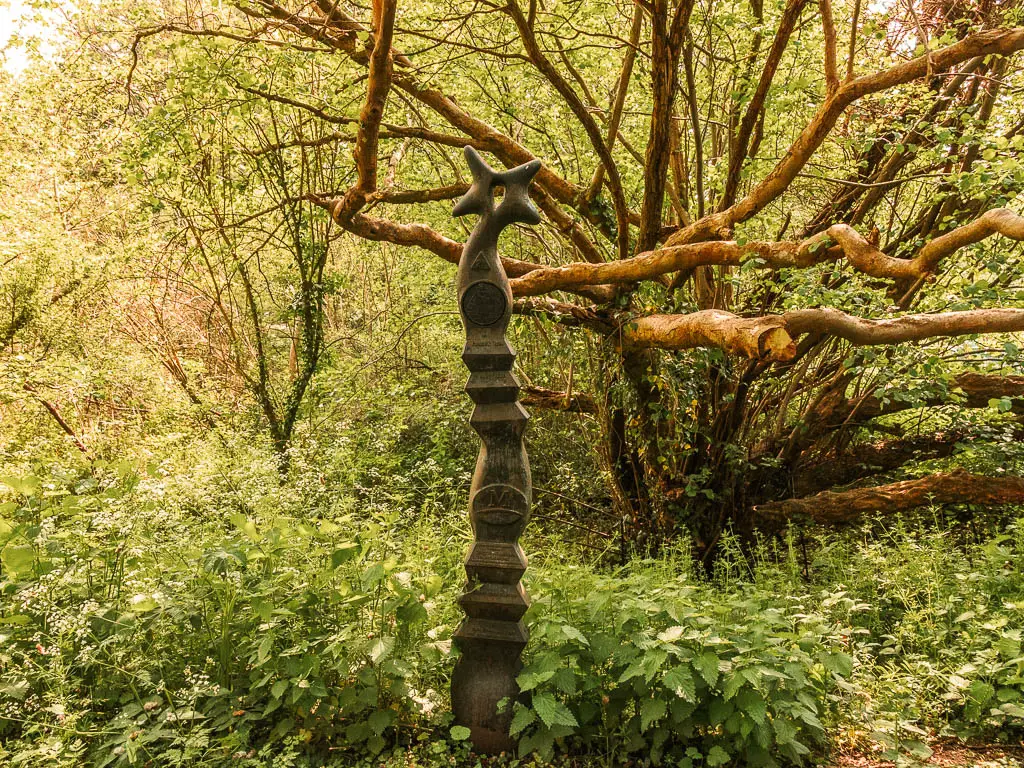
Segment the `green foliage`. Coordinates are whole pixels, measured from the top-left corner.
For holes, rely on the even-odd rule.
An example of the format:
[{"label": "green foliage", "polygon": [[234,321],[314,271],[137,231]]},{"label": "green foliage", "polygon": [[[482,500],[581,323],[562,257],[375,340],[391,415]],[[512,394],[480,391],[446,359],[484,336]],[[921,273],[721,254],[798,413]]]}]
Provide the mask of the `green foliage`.
[{"label": "green foliage", "polygon": [[946,530],[916,534],[899,525],[856,543],[850,538],[828,537],[824,549],[816,557],[817,580],[833,587],[820,605],[837,620],[850,624],[849,643],[858,662],[851,679],[853,690],[865,692],[848,700],[848,716],[866,730],[870,738],[882,744],[891,760],[903,754],[925,757],[926,742],[935,735],[1008,739],[1017,738],[1024,729],[1024,658],[1020,651],[1021,612],[1024,608],[1024,522],[1018,520],[1003,534],[972,544],[955,541]]},{"label": "green foliage", "polygon": [[545,570],[530,582],[535,603],[531,611],[534,654],[518,679],[531,703],[517,704],[513,730],[521,734],[520,751],[551,755],[557,746],[571,752],[599,751],[614,765],[635,754],[674,765],[718,765],[741,757],[754,766],[799,762],[825,738],[820,716],[828,709],[836,681],[851,674],[851,661],[839,646],[840,629],[795,600],[781,601],[750,587],[716,593],[679,572],[680,562],[640,564],[621,576],[600,576],[581,568]]},{"label": "green foliage", "polygon": [[[248,479],[252,513],[215,511],[228,500],[214,484],[203,511],[166,496],[184,480],[159,469],[140,477],[127,466],[94,466],[90,472],[4,478],[10,495],[0,524],[3,661],[0,669],[1,727],[14,766],[83,759],[96,766],[217,765],[234,758],[260,765],[271,755],[295,754],[312,765],[345,755],[355,759],[421,743],[462,743],[467,733],[450,725],[446,697],[456,593],[461,580],[458,556],[437,558],[451,532],[441,519],[400,526],[397,514],[381,511],[359,518],[342,510],[307,521],[257,510],[288,507],[288,489],[259,487],[257,473]],[[832,707],[836,681],[851,670],[837,642],[840,629],[799,603],[778,600],[746,583],[720,591],[689,576],[686,557],[637,564],[617,574],[599,575],[589,566],[557,564],[557,557],[530,570],[532,654],[519,679],[530,703],[514,703],[514,725],[523,753],[570,749],[616,761],[641,752],[669,760],[714,765],[744,753],[757,764],[798,761],[823,740],[822,718]]]},{"label": "green foliage", "polygon": [[[413,499],[378,500],[361,511],[305,474],[282,487],[270,459],[221,479],[200,461],[186,471],[164,462],[139,475],[130,464],[95,463],[88,471],[49,469],[5,475],[0,530],[0,758],[15,766],[79,765],[305,766],[419,759],[429,765],[466,757],[465,732],[449,721],[447,692],[465,536],[459,508],[448,506],[415,518]],[[976,544],[959,544],[944,532],[915,535],[900,526],[864,536],[824,536],[814,542],[815,559],[800,566],[795,549],[761,549],[753,566],[727,542],[711,581],[694,577],[686,549],[608,572],[553,539],[535,551],[526,582],[534,602],[526,618],[533,635],[519,680],[525,697],[510,704],[523,761],[532,750],[549,761],[587,754],[596,764],[615,765],[643,756],[667,765],[792,764],[820,755],[833,732],[880,745],[892,758],[922,758],[935,735],[1018,738],[1024,725],[1020,614],[1024,599],[1024,525]],[[428,490],[434,469],[419,469]]]},{"label": "green foliage", "polygon": [[[466,541],[465,494],[477,444],[468,426],[451,264],[423,252],[344,235],[307,195],[340,196],[353,180],[349,154],[360,117],[366,68],[272,22],[267,45],[245,41],[258,23],[233,5],[101,1],[70,15],[61,58],[15,79],[0,73],[0,752],[0,766],[242,766],[249,768],[486,764],[469,753],[466,729],[451,723],[447,695]],[[509,332],[525,382],[592,397],[601,417],[536,414],[528,436],[538,511],[526,534],[531,640],[510,715],[521,754],[488,765],[620,765],[631,760],[685,767],[817,761],[834,743],[876,745],[892,761],[925,759],[935,737],[1019,740],[1024,730],[1024,532],[960,508],[951,519],[879,524],[841,535],[806,534],[805,546],[738,547],[725,521],[751,518],[750,505],[789,494],[801,462],[785,456],[820,406],[842,397],[900,406],[898,414],[846,423],[806,455],[827,458],[882,435],[963,434],[952,456],[906,464],[900,477],[953,465],[987,473],[1020,471],[1019,397],[997,396],[968,413],[953,377],[967,369],[1002,376],[1022,373],[1020,339],[1009,335],[860,348],[826,342],[792,366],[748,365],[716,348],[666,354],[625,366],[613,334],[592,333],[545,312],[515,318]],[[900,258],[994,205],[1018,206],[1024,175],[1016,100],[1024,70],[988,70],[930,119],[937,76],[853,104],[790,189],[732,232],[737,242],[799,238],[837,188],[878,197],[836,213]],[[416,66],[396,65],[526,147],[580,191],[589,186],[597,163],[588,138],[544,77],[522,59],[509,18],[426,3],[400,4],[399,44]],[[698,163],[689,120],[678,120],[682,174],[664,211],[718,210],[734,131],[751,100],[784,4],[697,3],[689,46],[704,154]],[[746,317],[820,305],[871,318],[890,317],[900,293],[834,259],[810,268],[767,270],[756,256],[735,269],[700,270],[673,290],[651,280],[629,286],[599,316],[726,309]],[[763,180],[824,99],[822,30],[809,3],[773,80],[738,194]],[[630,6],[567,0],[541,8],[531,24],[596,108],[616,89]],[[1024,301],[1019,253],[995,237],[952,254],[912,306],[918,312],[1018,306]],[[456,130],[393,89],[378,150],[381,192],[429,189],[460,182],[458,148],[404,137],[394,129]],[[659,519],[722,552],[708,574],[695,575],[687,553],[631,563],[618,537],[631,519],[618,473],[625,465]],[[614,148],[631,209],[643,209],[652,58],[640,50]],[[861,11],[855,75],[880,70],[911,50],[886,36],[911,25],[874,6]],[[503,239],[502,255],[553,266],[581,259],[562,224]],[[446,200],[400,207],[381,197],[362,212],[389,221],[422,223],[459,242],[467,235]],[[584,211],[564,211],[607,257],[616,219],[603,188]],[[242,36],[135,32],[167,23]],[[1004,89],[986,118],[975,97],[1000,81]],[[267,448],[272,440],[291,463],[285,478]],[[1001,3],[999,24],[1018,24],[1022,11]],[[841,40],[852,14],[836,12]],[[878,178],[872,157],[896,174]],[[930,45],[953,42],[949,28]]]},{"label": "green foliage", "polygon": [[[56,728],[90,738],[87,752],[96,766],[139,766],[157,757],[165,765],[212,765],[231,756],[295,741],[311,748],[340,741],[358,753],[379,753],[399,729],[437,709],[436,681],[451,649],[436,598],[444,585],[438,574],[389,556],[374,543],[380,524],[356,525],[349,517],[315,525],[292,519],[253,520],[239,513],[229,515],[230,525],[190,529],[147,496],[133,475],[103,474],[78,480],[83,490],[50,481],[19,502],[5,504],[3,575],[4,696],[17,702],[19,718],[3,721],[2,729],[33,741]],[[34,484],[21,477],[9,484],[27,490]]]}]

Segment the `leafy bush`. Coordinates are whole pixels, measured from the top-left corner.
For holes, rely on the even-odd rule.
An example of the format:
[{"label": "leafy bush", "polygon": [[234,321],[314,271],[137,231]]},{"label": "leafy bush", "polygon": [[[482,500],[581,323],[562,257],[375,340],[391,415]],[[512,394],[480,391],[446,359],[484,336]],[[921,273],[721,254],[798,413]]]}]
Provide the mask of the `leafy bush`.
[{"label": "leafy bush", "polygon": [[815,561],[815,580],[832,588],[831,606],[821,605],[836,619],[851,624],[855,651],[860,662],[852,681],[860,695],[849,697],[849,719],[868,729],[871,739],[887,746],[886,756],[893,759],[903,751],[922,758],[929,753],[925,743],[932,735],[1010,739],[1018,737],[1024,727],[1024,657],[1021,653],[1021,621],[1024,610],[1024,521],[1017,521],[1003,534],[975,543],[959,541],[947,530],[913,531],[899,523],[875,533],[867,528],[857,537],[824,537]]},{"label": "leafy bush", "polygon": [[[87,751],[96,766],[163,765],[213,765],[233,758],[255,758],[263,751],[296,740],[310,751],[341,743],[351,753],[376,753],[402,728],[443,711],[440,694],[449,650],[449,627],[437,624],[447,608],[436,603],[443,583],[425,556],[412,565],[382,554],[376,543],[381,523],[322,522],[317,525],[281,518],[259,524],[235,512],[226,526],[200,526],[166,514],[135,491],[135,478],[113,476],[75,492],[30,478],[7,481],[21,492],[22,500],[5,506],[2,548],[4,606],[0,692],[7,700],[0,731],[5,738],[50,743],[35,762],[20,752],[15,765],[50,765],[43,755],[67,757]],[[89,738],[68,745],[63,733]]]},{"label": "leafy bush", "polygon": [[841,631],[794,600],[787,605],[751,588],[719,595],[659,563],[618,576],[603,576],[581,569],[543,571],[530,584],[536,599],[530,614],[534,654],[518,679],[530,703],[515,703],[514,733],[522,733],[521,750],[552,754],[556,742],[573,751],[599,752],[612,764],[620,764],[630,755],[646,755],[656,764],[715,766],[743,759],[753,765],[777,765],[780,759],[798,763],[825,738],[821,720],[838,676],[849,676],[853,661],[840,647]]},{"label": "leafy bush", "polygon": [[[209,474],[157,467],[140,477],[126,463],[2,478],[8,492],[0,516],[0,764],[16,766],[279,766],[448,764],[469,759],[462,729],[452,728],[447,692],[467,530],[461,508],[415,511],[416,498],[376,498],[364,508],[305,474],[281,486],[272,464],[232,465],[229,475],[215,461]],[[1023,725],[1024,663],[1020,648],[1024,587],[1024,525],[982,543],[963,545],[945,533],[859,532],[814,540],[815,560],[799,565],[794,549],[762,550],[752,563],[727,546],[711,580],[694,577],[685,551],[603,572],[556,537],[536,548],[528,531],[525,544],[535,554],[526,578],[534,603],[526,618],[532,634],[520,680],[523,696],[511,705],[521,757],[491,764],[533,764],[535,758],[612,765],[643,759],[662,765],[795,764],[828,746],[826,737],[881,743],[888,757],[924,756],[934,734],[1017,738]],[[426,474],[422,488],[439,486]]]}]

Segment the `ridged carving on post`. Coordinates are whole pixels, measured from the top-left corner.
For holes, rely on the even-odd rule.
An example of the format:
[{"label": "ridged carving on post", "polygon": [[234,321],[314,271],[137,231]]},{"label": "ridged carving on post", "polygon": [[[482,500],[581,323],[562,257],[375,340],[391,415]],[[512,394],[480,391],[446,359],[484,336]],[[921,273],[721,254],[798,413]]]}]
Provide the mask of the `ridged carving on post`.
[{"label": "ridged carving on post", "polygon": [[[491,169],[475,150],[466,146],[465,155],[473,176],[473,185],[454,207],[454,216],[478,214],[480,218],[462,251],[457,280],[459,305],[467,339],[462,357],[471,374],[465,389],[475,404],[470,422],[482,441],[470,490],[469,512],[474,538],[465,562],[468,582],[459,603],[467,616],[453,637],[461,653],[452,678],[452,704],[456,722],[470,728],[472,745],[480,752],[493,753],[512,749],[514,742],[509,735],[513,702],[519,693],[516,678],[521,668],[520,656],[529,636],[521,619],[530,603],[520,582],[528,563],[518,541],[529,518],[532,492],[528,460],[522,438],[529,416],[518,401],[519,383],[511,371],[516,354],[505,338],[512,307],[512,294],[496,248],[501,230],[513,223],[537,224],[541,217],[527,196],[529,183],[541,166],[537,160],[500,173]],[[495,191],[499,186],[505,190],[499,205],[495,205]],[[499,714],[498,702],[507,698],[509,706]]]}]

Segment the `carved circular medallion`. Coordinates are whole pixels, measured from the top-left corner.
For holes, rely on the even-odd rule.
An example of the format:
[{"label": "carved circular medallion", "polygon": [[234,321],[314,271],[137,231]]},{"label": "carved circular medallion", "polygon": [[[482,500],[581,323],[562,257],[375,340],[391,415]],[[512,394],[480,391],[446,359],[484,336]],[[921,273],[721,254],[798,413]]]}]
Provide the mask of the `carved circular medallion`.
[{"label": "carved circular medallion", "polygon": [[529,501],[523,492],[517,488],[504,484],[492,484],[479,489],[473,496],[471,507],[474,513],[481,520],[492,525],[510,525],[521,521],[529,511]]},{"label": "carved circular medallion", "polygon": [[464,316],[473,323],[480,326],[489,326],[495,324],[504,316],[507,306],[507,299],[505,293],[496,284],[486,281],[479,281],[470,285],[462,295],[461,305]]}]

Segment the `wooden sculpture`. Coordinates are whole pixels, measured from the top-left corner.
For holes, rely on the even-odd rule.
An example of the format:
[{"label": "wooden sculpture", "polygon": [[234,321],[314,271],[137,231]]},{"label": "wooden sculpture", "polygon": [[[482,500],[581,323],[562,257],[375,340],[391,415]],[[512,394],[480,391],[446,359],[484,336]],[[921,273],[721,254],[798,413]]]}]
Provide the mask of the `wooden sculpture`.
[{"label": "wooden sculpture", "polygon": [[[503,229],[513,223],[537,224],[541,217],[527,195],[530,182],[542,164],[536,160],[504,172],[493,171],[476,151],[466,146],[465,155],[473,176],[473,185],[454,207],[454,216],[478,214],[480,218],[463,249],[457,276],[458,301],[467,336],[462,358],[471,373],[465,389],[475,404],[470,422],[482,441],[470,490],[469,512],[474,538],[465,562],[468,582],[459,602],[467,616],[453,638],[461,653],[452,678],[452,704],[456,722],[471,729],[470,740],[478,752],[494,753],[510,749],[515,745],[509,734],[513,702],[519,694],[516,678],[521,668],[520,656],[529,639],[522,618],[530,603],[520,582],[528,563],[518,541],[529,518],[532,492],[528,460],[522,438],[529,415],[518,402],[519,383],[512,371],[515,353],[505,337],[512,310],[511,290],[497,251],[498,238]],[[495,206],[495,193],[501,187],[505,193]]]}]

